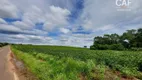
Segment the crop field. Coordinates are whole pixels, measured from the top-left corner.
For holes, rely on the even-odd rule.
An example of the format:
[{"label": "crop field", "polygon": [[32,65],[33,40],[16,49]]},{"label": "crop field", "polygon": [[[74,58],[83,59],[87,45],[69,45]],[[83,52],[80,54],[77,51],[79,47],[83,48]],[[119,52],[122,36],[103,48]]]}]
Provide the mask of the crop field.
[{"label": "crop field", "polygon": [[142,68],[142,52],[140,51],[122,51],[102,50],[91,50],[84,48],[67,47],[59,46],[42,46],[24,45],[11,45],[13,53],[17,56],[18,59],[22,60],[27,68],[40,80],[122,80],[120,79],[127,80],[131,80],[142,79],[142,72],[141,74]]}]

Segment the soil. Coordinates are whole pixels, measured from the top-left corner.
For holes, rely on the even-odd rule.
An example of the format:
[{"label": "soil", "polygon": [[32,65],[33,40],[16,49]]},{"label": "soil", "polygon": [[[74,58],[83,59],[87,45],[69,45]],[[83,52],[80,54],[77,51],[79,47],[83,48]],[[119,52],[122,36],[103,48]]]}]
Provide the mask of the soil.
[{"label": "soil", "polygon": [[6,47],[2,47],[0,50],[0,80],[16,80],[14,79],[14,75],[13,72],[8,68],[10,67],[12,67],[8,65],[8,60],[7,56],[9,53],[9,46],[4,46]]},{"label": "soil", "polygon": [[17,59],[13,53],[11,52],[9,56],[10,60],[10,61],[14,67],[13,68],[12,70],[14,71],[19,79],[17,80],[38,80],[25,66],[23,62]]}]

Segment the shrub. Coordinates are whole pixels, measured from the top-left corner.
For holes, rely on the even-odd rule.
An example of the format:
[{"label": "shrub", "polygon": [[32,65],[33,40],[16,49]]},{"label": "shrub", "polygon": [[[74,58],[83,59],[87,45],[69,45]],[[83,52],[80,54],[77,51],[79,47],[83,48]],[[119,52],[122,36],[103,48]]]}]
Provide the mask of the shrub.
[{"label": "shrub", "polygon": [[121,44],[112,44],[111,46],[110,44],[110,49],[113,50],[124,50],[125,49],[123,45]]},{"label": "shrub", "polygon": [[92,50],[108,50],[109,48],[109,46],[108,45],[96,44],[97,45],[93,45],[89,48]]},{"label": "shrub", "polygon": [[136,51],[142,51],[142,48],[137,48],[133,47],[129,50]]},{"label": "shrub", "polygon": [[96,49],[95,48],[94,45],[91,45],[90,48],[92,50]]},{"label": "shrub", "polygon": [[125,49],[123,45],[121,44],[114,44],[110,45],[104,44],[105,45],[99,44],[95,44],[97,45],[93,45],[89,48],[92,50],[124,50]]}]

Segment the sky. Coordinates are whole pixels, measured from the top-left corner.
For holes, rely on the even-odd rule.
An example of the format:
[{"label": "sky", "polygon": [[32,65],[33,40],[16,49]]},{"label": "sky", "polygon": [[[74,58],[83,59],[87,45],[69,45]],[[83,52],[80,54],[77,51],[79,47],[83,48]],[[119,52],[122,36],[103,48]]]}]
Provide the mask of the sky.
[{"label": "sky", "polygon": [[[93,40],[95,36],[100,36],[104,34],[108,34],[115,33],[120,34],[120,35],[127,30],[131,29],[135,29],[142,28],[142,0],[130,0],[131,4],[126,6],[128,7],[127,8],[123,8],[116,5],[116,0],[0,0],[0,42],[21,43],[26,44],[53,45],[74,46],[81,47],[86,46],[90,47],[89,46],[93,44]],[[121,0],[117,0],[120,1],[117,3],[121,4]],[[119,8],[121,9],[123,10],[119,10]],[[128,8],[129,10],[126,9]]]}]

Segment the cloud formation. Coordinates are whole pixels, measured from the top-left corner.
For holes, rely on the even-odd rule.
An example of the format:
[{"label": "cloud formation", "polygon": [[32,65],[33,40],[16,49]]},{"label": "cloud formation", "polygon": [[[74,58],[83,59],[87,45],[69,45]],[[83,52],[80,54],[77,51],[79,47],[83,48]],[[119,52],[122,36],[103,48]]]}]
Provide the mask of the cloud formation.
[{"label": "cloud formation", "polygon": [[70,11],[69,10],[60,8],[61,7],[50,6],[50,13],[47,13],[46,16],[46,21],[44,25],[43,26],[45,30],[51,30],[55,28],[56,27],[62,27],[67,25],[68,24],[67,19],[68,19],[68,15],[70,15]]},{"label": "cloud formation", "polygon": [[[116,6],[117,7],[115,3],[115,0],[111,0],[107,1],[101,0],[97,1],[99,0],[86,0],[84,4],[84,10],[80,18],[82,18],[79,20],[81,20],[83,24],[81,25],[86,29],[90,29],[94,28],[97,29],[101,27],[103,28],[104,29],[103,27],[109,27],[106,25],[113,25],[113,27],[122,27],[126,25],[130,25],[135,23],[141,20],[142,18],[139,18],[142,13],[142,8],[141,10],[142,4],[141,6],[142,1],[140,0],[135,1],[131,0],[132,4],[131,3],[130,8],[132,10],[128,11],[117,11],[117,10]],[[106,28],[107,31],[108,28]]]},{"label": "cloud formation", "polygon": [[23,43],[40,44],[57,45],[78,46],[83,46],[85,45],[90,46],[93,42],[93,38],[96,36],[101,35],[107,33],[115,33],[122,34],[125,30],[130,29],[134,29],[141,28],[142,26],[142,5],[142,1],[140,0],[135,1],[131,0],[132,4],[130,6],[131,11],[117,11],[115,0],[103,1],[105,0],[0,0],[0,37],[4,37],[0,39],[0,41],[4,42]]},{"label": "cloud formation", "polygon": [[11,18],[17,18],[18,16],[17,12],[18,14],[18,10],[16,6],[7,0],[0,0],[0,17],[4,18],[8,18],[6,17]]}]

